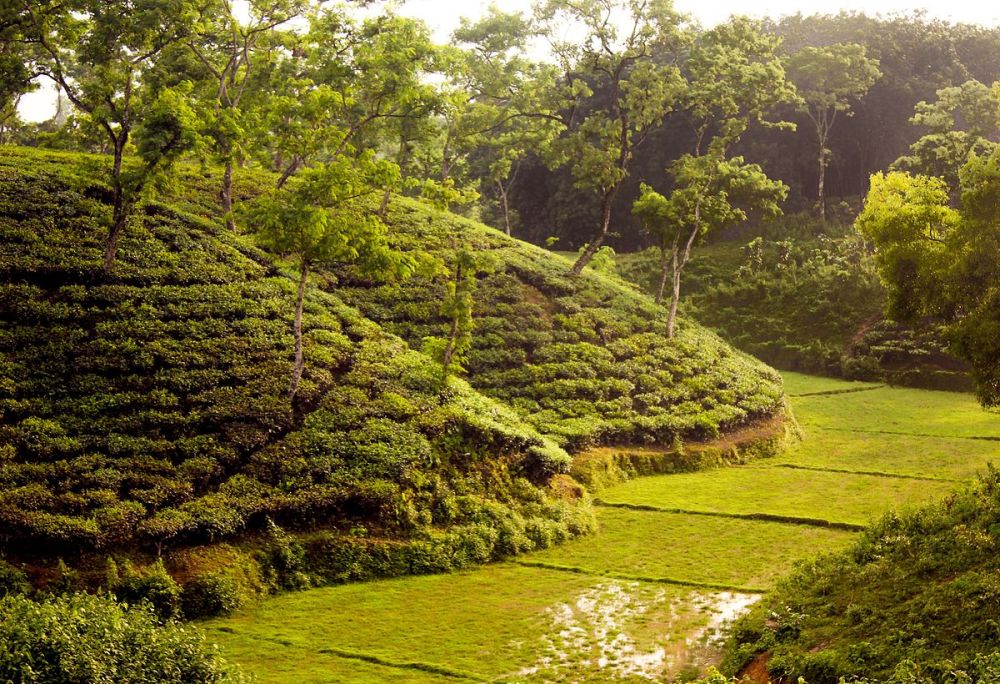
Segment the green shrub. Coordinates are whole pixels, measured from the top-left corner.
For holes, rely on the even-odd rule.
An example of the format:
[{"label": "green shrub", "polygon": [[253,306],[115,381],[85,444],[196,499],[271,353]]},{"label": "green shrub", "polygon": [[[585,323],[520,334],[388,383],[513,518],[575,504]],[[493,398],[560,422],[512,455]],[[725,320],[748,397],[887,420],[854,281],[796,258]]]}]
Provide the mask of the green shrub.
[{"label": "green shrub", "polygon": [[206,646],[201,636],[193,630],[171,623],[161,626],[153,612],[140,608],[126,609],[107,598],[83,594],[74,594],[37,602],[24,597],[9,595],[0,600],[0,682],[72,682],[80,684],[144,684],[151,682],[186,684],[209,684],[245,681],[244,677],[224,663],[215,651]]},{"label": "green shrub", "polygon": [[257,557],[265,583],[273,589],[298,590],[309,587],[311,583],[307,570],[305,549],[299,541],[288,534],[269,519],[266,526],[267,542],[263,549],[257,553]]},{"label": "green shrub", "polygon": [[242,607],[248,598],[244,589],[236,578],[222,571],[190,578],[184,585],[181,595],[181,604],[184,616],[188,619],[193,619],[229,615]]},{"label": "green shrub", "polygon": [[29,594],[32,589],[31,585],[25,572],[0,558],[0,598],[9,595],[20,595]]},{"label": "green shrub", "polygon": [[161,558],[151,566],[138,571],[129,561],[125,562],[119,578],[115,581],[114,572],[109,569],[110,589],[118,601],[131,605],[138,605],[145,602],[151,606],[155,614],[162,620],[174,619],[180,615],[180,587],[167,572]]}]

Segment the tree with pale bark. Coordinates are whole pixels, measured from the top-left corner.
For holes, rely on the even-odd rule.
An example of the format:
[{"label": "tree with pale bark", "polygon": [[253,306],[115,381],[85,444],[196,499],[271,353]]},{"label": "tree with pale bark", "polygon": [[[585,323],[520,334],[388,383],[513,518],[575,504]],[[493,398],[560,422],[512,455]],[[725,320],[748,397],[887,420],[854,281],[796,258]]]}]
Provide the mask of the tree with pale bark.
[{"label": "tree with pale bark", "polygon": [[607,239],[612,221],[612,210],[615,198],[630,173],[635,150],[643,144],[653,130],[662,124],[666,116],[682,107],[686,84],[679,67],[673,63],[690,38],[682,28],[682,17],[668,0],[550,0],[535,11],[563,73],[560,91],[565,102],[558,108],[564,128],[545,151],[545,161],[551,168],[569,166],[576,187],[596,194],[600,208],[597,228],[570,272],[579,275]]},{"label": "tree with pale bark", "polygon": [[398,169],[393,163],[379,159],[369,151],[356,155],[343,155],[329,162],[305,169],[294,180],[256,203],[249,215],[260,244],[271,251],[294,258],[298,271],[298,281],[293,321],[294,361],[288,392],[289,401],[295,402],[305,368],[303,325],[303,308],[311,271],[316,265],[348,264],[368,275],[383,277],[408,274],[413,267],[412,259],[391,250],[386,242],[386,227],[372,207],[370,196],[398,183]]},{"label": "tree with pale bark", "polygon": [[830,160],[829,138],[839,115],[851,116],[851,103],[862,97],[881,76],[877,60],[867,57],[865,47],[852,43],[838,43],[823,47],[805,47],[791,56],[788,63],[788,72],[800,95],[799,109],[810,121],[815,131],[818,150],[817,204],[820,217],[825,221],[826,211],[825,177]]},{"label": "tree with pale bark", "polygon": [[692,47],[686,67],[689,80],[686,109],[696,132],[694,150],[671,163],[667,170],[673,182],[673,190],[666,197],[643,183],[639,199],[633,204],[633,212],[656,241],[661,255],[661,276],[656,295],[657,303],[663,303],[668,279],[672,284],[667,324],[668,337],[674,337],[683,274],[696,243],[708,233],[747,220],[749,211],[772,216],[780,214],[780,202],[786,198],[788,188],[783,183],[769,179],[759,165],[748,163],[742,156],[732,156],[731,151],[751,123],[788,128],[787,122],[771,122],[765,117],[779,105],[794,100],[795,93],[785,76],[784,68],[777,52],[780,41],[764,33],[756,22],[738,17],[703,34]]}]

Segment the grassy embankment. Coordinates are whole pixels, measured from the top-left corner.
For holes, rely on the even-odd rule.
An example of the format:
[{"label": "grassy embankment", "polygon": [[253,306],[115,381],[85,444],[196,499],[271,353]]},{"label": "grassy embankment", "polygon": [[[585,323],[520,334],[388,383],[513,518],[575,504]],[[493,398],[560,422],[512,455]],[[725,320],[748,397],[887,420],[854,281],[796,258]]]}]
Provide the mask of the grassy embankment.
[{"label": "grassy embankment", "polygon": [[[806,438],[781,457],[747,466],[641,478],[599,492],[599,499],[636,508],[598,506],[598,534],[510,562],[451,575],[393,580],[309,591],[272,599],[226,620],[207,623],[208,632],[228,656],[259,675],[262,682],[361,682],[379,678],[397,681],[605,681],[694,672],[719,655],[709,636],[732,609],[767,589],[797,561],[823,552],[849,548],[861,535],[851,529],[890,508],[909,507],[944,497],[1000,453],[1000,443],[975,437],[1000,437],[1000,417],[981,410],[970,395],[903,389],[786,374],[786,387]],[[760,513],[810,519],[794,523],[752,519]]]}]

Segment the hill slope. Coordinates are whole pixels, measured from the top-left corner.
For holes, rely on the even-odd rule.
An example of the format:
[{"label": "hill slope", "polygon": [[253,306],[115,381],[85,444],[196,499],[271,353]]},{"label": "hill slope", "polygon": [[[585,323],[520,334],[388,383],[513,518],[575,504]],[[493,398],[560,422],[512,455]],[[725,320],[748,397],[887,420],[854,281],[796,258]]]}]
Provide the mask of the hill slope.
[{"label": "hill slope", "polygon": [[[756,360],[735,350],[703,328],[685,319],[673,341],[666,338],[664,310],[618,279],[586,271],[578,277],[569,276],[569,262],[553,253],[511,238],[486,226],[429,208],[413,200],[398,198],[391,203],[388,218],[391,242],[400,250],[427,251],[448,261],[457,246],[493,254],[500,267],[480,278],[473,308],[475,323],[473,346],[466,365],[470,384],[486,394],[509,404],[533,426],[571,450],[597,443],[669,443],[675,436],[704,438],[779,412],[782,395],[780,375]],[[446,291],[446,278],[413,277],[403,288],[360,281],[341,271],[336,291],[372,319],[419,349],[423,337],[443,335],[448,327],[439,308]]]},{"label": "hill slope", "polygon": [[[101,554],[250,540],[272,520],[300,535],[317,582],[446,569],[549,545],[592,528],[593,518],[579,487],[563,475],[573,450],[595,442],[647,442],[706,436],[780,414],[783,396],[778,374],[690,323],[673,342],[662,336],[660,309],[621,282],[593,275],[571,280],[561,259],[484,227],[400,198],[388,216],[393,241],[402,249],[430,250],[447,261],[453,240],[497,253],[504,267],[479,282],[476,343],[467,376],[440,392],[439,369],[414,348],[445,324],[438,311],[444,282],[419,277],[395,286],[361,282],[346,271],[319,273],[305,305],[305,372],[294,407],[285,397],[293,358],[294,275],[277,268],[280,258],[255,249],[249,237],[227,232],[219,220],[212,173],[185,166],[171,195],[146,205],[121,242],[118,263],[110,276],[100,270],[100,252],[110,212],[102,158],[3,147],[0,157],[0,521],[4,554],[14,559]],[[249,203],[274,182],[268,173],[246,171],[237,177],[236,195]],[[241,556],[219,555],[215,563],[227,567],[253,562],[252,547]],[[186,577],[199,569],[173,556],[167,568]]]},{"label": "hill slope", "polygon": [[99,271],[99,254],[109,209],[89,159],[6,149],[0,161],[0,517],[5,545],[41,555],[135,543],[216,541],[261,525],[266,515],[286,526],[322,525],[349,529],[361,523],[390,535],[491,517],[491,501],[567,527],[568,513],[539,489],[569,458],[508,409],[457,382],[443,398],[425,358],[331,295],[317,292],[306,303],[307,370],[296,409],[285,398],[291,363],[294,282],[268,265],[268,259],[211,220],[153,203],[125,236],[120,262],[110,278]]},{"label": "hill slope", "polygon": [[937,504],[905,514],[890,513],[864,532],[860,540],[845,552],[825,556],[801,566],[734,628],[726,661],[734,671],[754,662],[780,681],[794,681],[802,675],[811,684],[835,683],[842,677],[865,677],[876,681],[921,682],[961,681],[996,682],[1000,676],[1000,651],[996,650],[1000,631],[1000,589],[997,579],[1000,568],[1000,473],[992,469],[977,483]]}]

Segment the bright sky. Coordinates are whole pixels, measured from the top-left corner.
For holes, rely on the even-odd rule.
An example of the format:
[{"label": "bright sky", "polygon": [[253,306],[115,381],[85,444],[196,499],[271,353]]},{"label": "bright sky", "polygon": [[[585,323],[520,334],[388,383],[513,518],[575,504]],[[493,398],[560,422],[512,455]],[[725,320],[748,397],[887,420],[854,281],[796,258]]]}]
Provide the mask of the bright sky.
[{"label": "bright sky", "polygon": [[[972,23],[990,26],[1000,26],[1000,3],[989,0],[706,0],[674,0],[677,9],[692,16],[704,25],[712,25],[724,20],[733,13],[776,17],[800,12],[804,14],[824,13],[831,14],[843,10],[865,12],[869,14],[885,14],[923,10],[931,17],[957,22]],[[431,26],[438,42],[445,43],[463,15],[474,19],[485,13],[490,4],[496,4],[504,10],[529,12],[533,0],[463,0],[460,4],[450,0],[404,0],[400,12],[405,15],[422,19]],[[41,89],[23,97],[20,108],[22,118],[29,121],[40,121],[50,118],[54,110],[54,91],[46,81]]]}]

